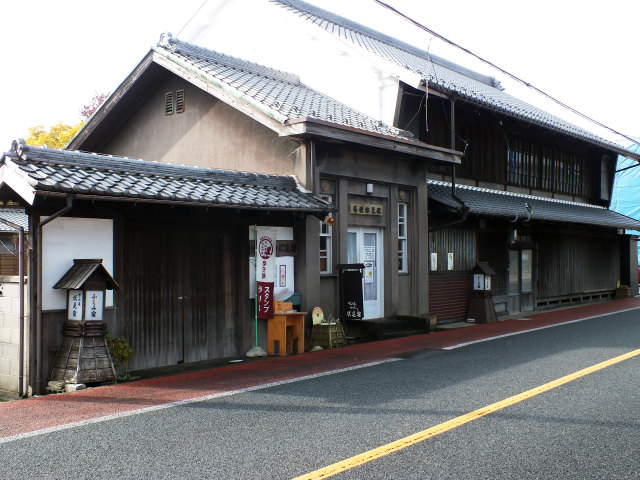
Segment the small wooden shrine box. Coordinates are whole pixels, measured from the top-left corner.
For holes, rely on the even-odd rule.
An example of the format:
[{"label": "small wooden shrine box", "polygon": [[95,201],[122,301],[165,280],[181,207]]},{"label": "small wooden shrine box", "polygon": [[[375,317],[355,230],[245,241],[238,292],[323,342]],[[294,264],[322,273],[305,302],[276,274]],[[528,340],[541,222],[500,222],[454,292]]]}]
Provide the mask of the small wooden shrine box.
[{"label": "small wooden shrine box", "polygon": [[491,268],[487,262],[478,262],[476,266],[470,271],[473,276],[473,290],[470,301],[467,317],[467,321],[474,321],[477,323],[488,323],[497,321],[495,310],[492,298],[493,277],[496,272]]},{"label": "small wooden shrine box", "polygon": [[107,289],[116,291],[119,287],[102,263],[102,259],[74,259],[74,264],[52,288],[67,290],[67,319],[64,325],[64,339],[58,351],[49,376],[49,380],[61,380],[71,383],[92,383],[115,380],[116,374],[105,338],[106,326],[104,319],[105,294]]}]

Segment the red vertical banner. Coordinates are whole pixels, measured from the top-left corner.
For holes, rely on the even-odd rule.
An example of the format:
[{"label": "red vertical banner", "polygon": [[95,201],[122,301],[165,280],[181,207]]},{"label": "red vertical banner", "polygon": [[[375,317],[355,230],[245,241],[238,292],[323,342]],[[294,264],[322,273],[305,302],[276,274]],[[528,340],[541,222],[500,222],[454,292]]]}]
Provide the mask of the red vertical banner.
[{"label": "red vertical banner", "polygon": [[273,296],[275,276],[275,262],[276,230],[258,228],[256,232],[257,238],[256,267],[256,286],[257,318],[265,319],[273,317],[274,313],[274,303]]}]

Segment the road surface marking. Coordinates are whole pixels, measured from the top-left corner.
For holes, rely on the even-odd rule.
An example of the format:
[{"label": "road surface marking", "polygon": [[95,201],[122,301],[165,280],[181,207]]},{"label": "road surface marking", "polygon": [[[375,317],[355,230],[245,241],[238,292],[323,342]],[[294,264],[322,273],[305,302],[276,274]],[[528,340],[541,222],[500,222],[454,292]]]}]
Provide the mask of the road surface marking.
[{"label": "road surface marking", "polygon": [[477,419],[548,391],[595,372],[636,356],[640,355],[640,348],[586,368],[500,401],[481,408],[430,428],[347,459],[317,470],[297,477],[292,480],[315,480],[327,478],[401,450],[453,429]]},{"label": "road surface marking", "polygon": [[243,393],[256,391],[282,385],[290,384],[302,381],[351,371],[378,365],[399,361],[401,360],[397,358],[390,358],[381,360],[370,362],[364,364],[351,366],[283,380],[266,383],[244,388],[211,394],[204,396],[166,403],[143,408],[116,413],[79,421],[67,423],[55,426],[27,432],[12,435],[5,437],[0,437],[0,445],[6,443],[18,440],[83,426],[117,419],[140,414],[211,400]]},{"label": "road surface marking", "polygon": [[474,344],[492,341],[494,340],[541,330],[558,327],[571,324],[606,316],[637,310],[639,309],[635,307],[627,309],[586,317],[564,322],[556,323],[544,326],[499,335],[491,337],[483,338],[449,346],[441,348],[443,350],[453,350]]}]

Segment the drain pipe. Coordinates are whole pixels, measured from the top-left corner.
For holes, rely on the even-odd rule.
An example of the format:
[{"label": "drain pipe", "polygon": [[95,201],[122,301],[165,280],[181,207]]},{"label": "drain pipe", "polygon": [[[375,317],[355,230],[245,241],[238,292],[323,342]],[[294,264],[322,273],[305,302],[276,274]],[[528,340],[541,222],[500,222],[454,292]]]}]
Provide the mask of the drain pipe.
[{"label": "drain pipe", "polygon": [[[455,151],[455,142],[456,138],[455,127],[455,106],[456,98],[454,94],[450,100],[450,148]],[[451,168],[451,194],[454,199],[459,200],[456,196],[456,175],[455,171],[456,165],[452,163]]]},{"label": "drain pipe", "polygon": [[25,300],[24,283],[25,274],[24,267],[24,229],[23,227],[0,217],[0,222],[18,231],[19,237],[18,255],[19,275],[19,342],[19,364],[18,375],[19,379],[18,390],[18,397],[21,398],[24,396],[24,391],[23,387],[24,383],[24,336],[25,314],[24,304]]},{"label": "drain pipe", "polygon": [[[463,201],[456,194],[456,172],[455,170],[456,166],[454,163],[451,167],[451,196],[460,206],[455,209],[460,213],[461,217],[459,219],[434,227],[428,229],[429,233],[436,231],[461,223],[465,222],[469,211],[469,207],[465,205]],[[452,95],[450,99],[450,149],[455,150],[456,133],[455,132],[455,108],[456,96]],[[465,153],[466,151],[466,145],[465,147]]]},{"label": "drain pipe", "polygon": [[37,258],[37,271],[36,276],[37,287],[36,328],[36,393],[42,393],[43,357],[43,343],[42,320],[42,227],[58,217],[65,214],[71,210],[73,202],[73,196],[69,194],[66,198],[66,206],[62,209],[38,223],[36,228],[37,248],[36,256]]}]

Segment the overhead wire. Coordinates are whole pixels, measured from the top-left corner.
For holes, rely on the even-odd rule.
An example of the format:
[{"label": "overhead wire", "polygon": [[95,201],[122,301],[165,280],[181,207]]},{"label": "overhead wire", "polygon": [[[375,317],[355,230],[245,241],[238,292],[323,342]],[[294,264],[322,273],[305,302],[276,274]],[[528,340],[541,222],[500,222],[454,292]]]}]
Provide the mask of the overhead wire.
[{"label": "overhead wire", "polygon": [[637,140],[614,129],[573,108],[528,82],[509,72],[499,67],[493,63],[452,41],[420,23],[386,3],[380,0],[373,0],[374,2],[398,15],[419,28],[448,44],[466,53],[497,70],[512,79],[522,84],[547,98],[563,108],[621,137],[631,141],[635,144]]},{"label": "overhead wire", "polygon": [[180,30],[177,34],[176,37],[178,37],[186,27],[195,17],[200,11],[208,1],[209,0],[204,0],[203,2],[194,13],[187,21]]}]

